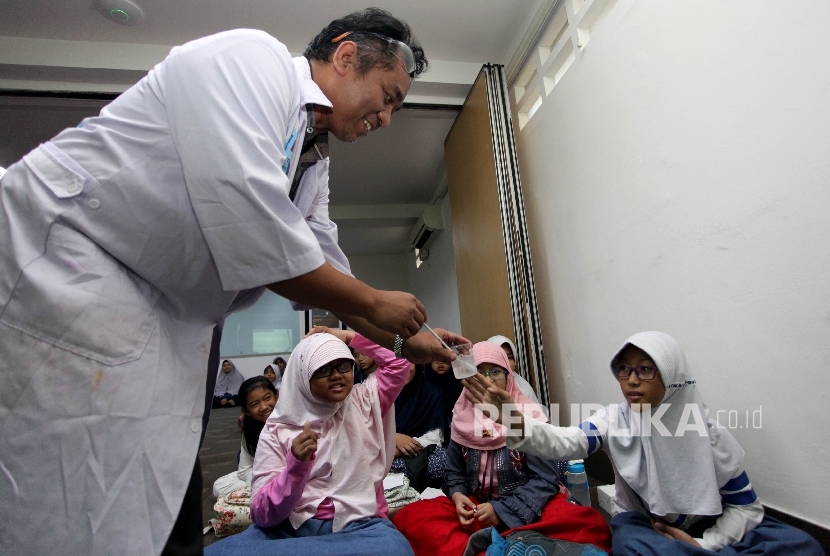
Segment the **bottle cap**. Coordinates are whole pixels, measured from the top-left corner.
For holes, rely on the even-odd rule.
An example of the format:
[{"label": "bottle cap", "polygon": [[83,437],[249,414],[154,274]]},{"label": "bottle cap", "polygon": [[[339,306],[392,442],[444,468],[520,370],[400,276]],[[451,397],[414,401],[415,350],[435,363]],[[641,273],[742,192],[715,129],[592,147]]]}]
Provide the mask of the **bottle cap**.
[{"label": "bottle cap", "polygon": [[584,464],[582,460],[577,461],[569,462],[567,468],[567,472],[570,474],[584,473],[585,471]]}]

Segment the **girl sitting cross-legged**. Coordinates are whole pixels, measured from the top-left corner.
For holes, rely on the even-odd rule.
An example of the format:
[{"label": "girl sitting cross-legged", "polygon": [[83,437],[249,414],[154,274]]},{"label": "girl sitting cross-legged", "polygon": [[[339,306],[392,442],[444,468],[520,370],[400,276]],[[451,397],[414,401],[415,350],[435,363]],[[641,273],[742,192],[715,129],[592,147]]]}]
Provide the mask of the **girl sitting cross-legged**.
[{"label": "girl sitting cross-legged", "polygon": [[[410,363],[353,332],[332,329],[329,333],[314,333],[302,340],[292,353],[286,369],[280,398],[261,434],[254,463],[251,510],[254,525],[242,533],[212,544],[205,549],[205,555],[293,554],[360,555],[396,556],[412,554],[407,541],[388,520],[382,482],[392,461],[395,445],[394,401],[409,376]],[[361,384],[353,385],[353,358],[347,344],[377,360],[380,367]],[[456,335],[444,332],[446,341],[456,341]]]},{"label": "girl sitting cross-legged", "polygon": [[[476,413],[473,405],[462,392],[456,404],[451,425],[451,439],[447,452],[447,465],[443,490],[448,496],[412,503],[401,509],[394,517],[394,523],[407,538],[418,556],[460,556],[464,551],[473,532],[492,525],[504,535],[517,529],[536,531],[546,536],[581,543],[592,543],[606,550],[610,547],[610,532],[598,511],[566,502],[566,493],[560,493],[560,485],[553,461],[507,447],[504,427]],[[507,357],[499,346],[481,341],[472,350],[479,377],[487,377],[521,404],[526,411],[544,418],[543,409],[523,395],[515,383]]]},{"label": "girl sitting cross-legged", "polygon": [[[464,380],[471,402],[492,404],[500,408],[498,420],[506,409],[521,422],[516,435],[508,435],[507,446],[540,456],[561,459],[584,458],[599,449],[605,450],[614,464],[617,504],[627,511],[616,515],[612,521],[614,555],[666,556],[677,555],[691,556],[748,554],[820,556],[824,553],[817,542],[804,532],[767,517],[743,467],[744,451],[732,435],[710,417],[679,345],[672,337],[660,332],[642,332],[629,338],[611,359],[610,370],[620,386],[627,403],[610,405],[593,415],[578,427],[554,427],[507,408],[515,396],[493,381],[474,377]],[[644,412],[652,410],[653,418],[645,419]]]},{"label": "girl sitting cross-legged", "polygon": [[252,477],[252,468],[260,434],[278,399],[279,395],[271,381],[265,376],[257,376],[245,380],[240,387],[238,395],[242,412],[242,430],[243,436],[238,459],[238,469],[217,479],[213,486],[213,493],[218,499],[214,507],[217,516],[210,521],[217,537],[221,537],[240,532],[251,524],[250,513],[250,489]]},{"label": "girl sitting cross-legged", "polygon": [[216,480],[213,487],[213,494],[217,497],[229,494],[234,491],[251,485],[252,467],[259,437],[265,422],[270,415],[274,408],[279,396],[271,381],[265,376],[256,376],[244,381],[240,387],[238,396],[243,416],[242,431],[243,435],[239,459],[239,465],[237,470]]}]

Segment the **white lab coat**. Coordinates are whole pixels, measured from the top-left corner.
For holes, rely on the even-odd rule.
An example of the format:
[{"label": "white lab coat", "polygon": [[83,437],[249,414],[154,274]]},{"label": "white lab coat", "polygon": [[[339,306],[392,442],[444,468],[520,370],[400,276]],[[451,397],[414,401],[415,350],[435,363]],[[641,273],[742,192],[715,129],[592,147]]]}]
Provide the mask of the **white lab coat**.
[{"label": "white lab coat", "polygon": [[[174,49],[167,59],[95,117],[45,143],[11,166],[0,184],[0,453],[0,554],[160,554],[180,508],[199,444],[207,363],[212,329],[238,298],[254,301],[261,286],[309,272],[327,261],[348,274],[348,262],[337,246],[336,226],[328,219],[328,159],[308,169],[293,204],[287,197],[306,123],[306,103],[331,105],[311,79],[307,60],[292,59],[283,45],[261,31],[238,30],[204,38]],[[287,172],[282,171],[287,139],[295,130],[298,136]]]}]

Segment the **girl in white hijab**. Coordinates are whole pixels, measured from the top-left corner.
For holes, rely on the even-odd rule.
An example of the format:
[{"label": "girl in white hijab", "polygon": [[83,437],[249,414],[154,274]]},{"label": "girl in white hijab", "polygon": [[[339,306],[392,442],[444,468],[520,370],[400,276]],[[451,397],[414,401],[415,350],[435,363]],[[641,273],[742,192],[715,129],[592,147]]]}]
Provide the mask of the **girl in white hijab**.
[{"label": "girl in white hijab", "polygon": [[233,362],[228,360],[224,360],[218,373],[214,393],[213,408],[228,407],[239,406],[238,390],[246,378],[237,370]]},{"label": "girl in white hijab", "polygon": [[[524,434],[508,435],[506,444],[511,448],[555,459],[584,459],[600,448],[608,453],[614,466],[617,504],[627,511],[619,514],[612,520],[614,554],[669,555],[740,554],[823,554],[816,541],[801,531],[764,516],[764,511],[743,467],[744,451],[728,430],[710,417],[679,345],[671,336],[660,332],[642,332],[630,337],[611,359],[610,370],[620,386],[627,403],[610,405],[593,415],[578,427],[557,427],[522,416]],[[512,403],[509,394],[480,379],[467,379],[471,402],[501,405]]]},{"label": "girl in white hijab", "polygon": [[[206,547],[205,555],[230,554],[360,554],[384,556],[412,555],[410,545],[386,518],[388,513],[382,483],[392,462],[395,446],[394,402],[409,376],[410,363],[353,332],[328,329],[330,333],[315,333],[302,340],[291,354],[283,380],[280,397],[260,436],[253,468],[251,518],[255,525],[240,533]],[[380,367],[362,383],[353,385],[353,357],[347,344],[377,361]]]}]

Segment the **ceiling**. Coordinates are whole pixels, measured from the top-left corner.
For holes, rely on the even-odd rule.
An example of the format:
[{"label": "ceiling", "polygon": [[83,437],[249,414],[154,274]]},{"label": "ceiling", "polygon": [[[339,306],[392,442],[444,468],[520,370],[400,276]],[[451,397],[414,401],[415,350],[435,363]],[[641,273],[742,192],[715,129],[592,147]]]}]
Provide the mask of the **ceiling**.
[{"label": "ceiling", "polygon": [[[103,101],[9,96],[9,91],[66,91],[79,95],[94,93],[119,94],[139,79],[175,45],[223,30],[242,27],[263,29],[282,41],[293,54],[301,53],[309,39],[333,18],[367,6],[355,0],[225,0],[132,0],[143,9],[146,20],[137,26],[121,26],[106,19],[94,9],[92,0],[5,0],[0,3],[0,166],[7,165],[66,127],[76,125],[84,117],[96,114]],[[408,246],[409,231],[425,205],[435,201],[445,188],[443,141],[469,89],[483,63],[508,64],[537,13],[553,0],[406,0],[376,0],[372,3],[407,21],[424,48],[431,68],[412,85],[405,109],[395,114],[390,128],[378,130],[352,145],[331,140],[331,216],[340,229],[340,244],[348,256],[402,253]]]}]

